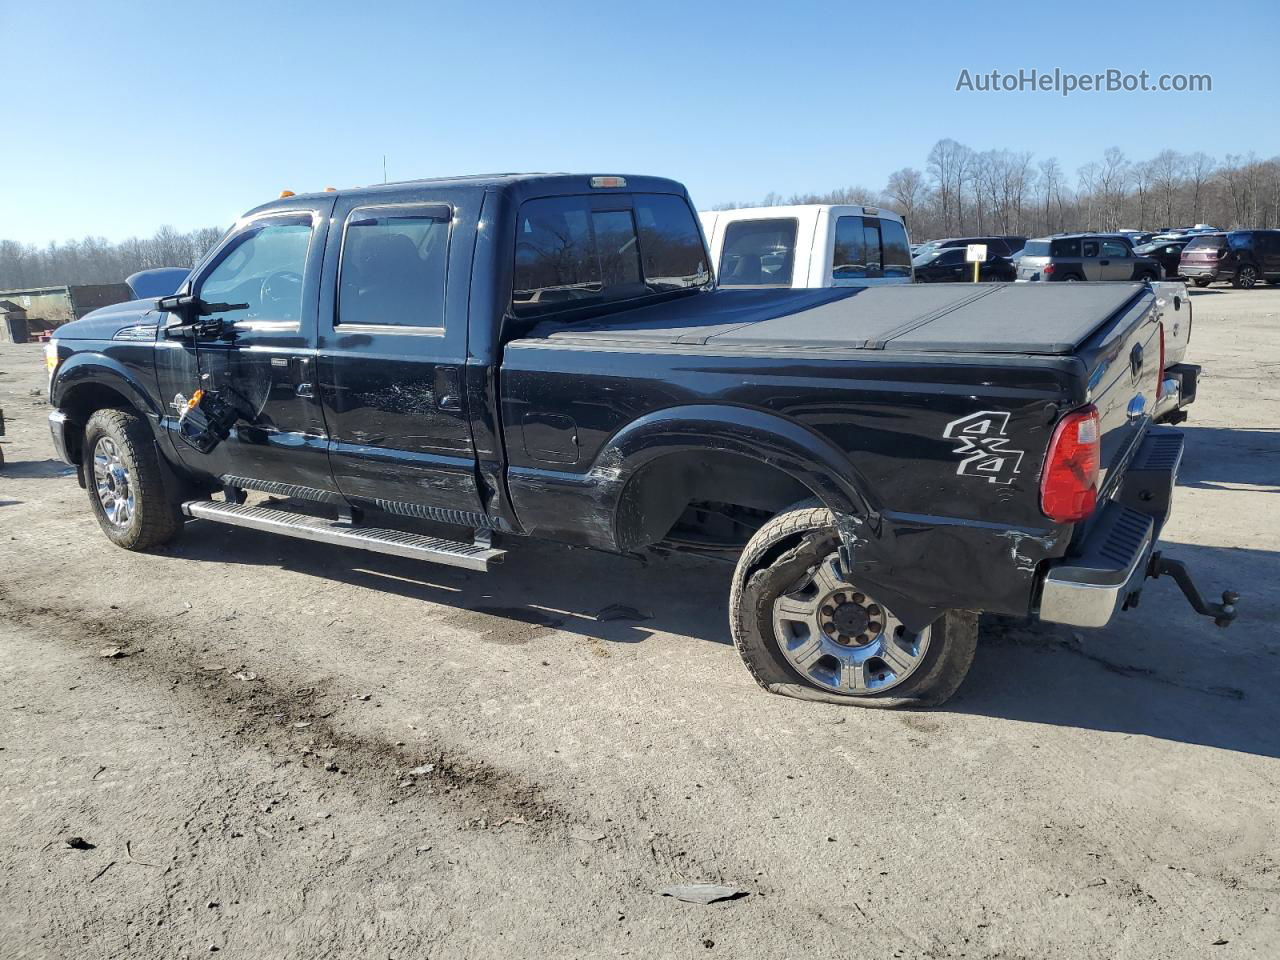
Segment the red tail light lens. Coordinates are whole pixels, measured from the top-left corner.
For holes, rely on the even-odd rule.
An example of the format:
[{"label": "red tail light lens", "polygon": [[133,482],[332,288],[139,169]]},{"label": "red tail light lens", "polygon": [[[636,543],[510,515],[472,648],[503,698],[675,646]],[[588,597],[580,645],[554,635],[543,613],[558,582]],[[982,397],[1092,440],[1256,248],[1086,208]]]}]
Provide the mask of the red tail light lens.
[{"label": "red tail light lens", "polygon": [[1041,510],[1050,519],[1062,523],[1079,521],[1090,515],[1096,506],[1100,451],[1100,431],[1098,410],[1092,405],[1088,405],[1070,413],[1059,422],[1051,439],[1041,480]]},{"label": "red tail light lens", "polygon": [[1048,262],[1042,269],[1042,274],[1046,276],[1052,275],[1054,271],[1054,264]]},{"label": "red tail light lens", "polygon": [[1165,329],[1162,322],[1159,325],[1159,366],[1158,370],[1156,396],[1157,400],[1162,399],[1164,391],[1165,372],[1166,362]]}]

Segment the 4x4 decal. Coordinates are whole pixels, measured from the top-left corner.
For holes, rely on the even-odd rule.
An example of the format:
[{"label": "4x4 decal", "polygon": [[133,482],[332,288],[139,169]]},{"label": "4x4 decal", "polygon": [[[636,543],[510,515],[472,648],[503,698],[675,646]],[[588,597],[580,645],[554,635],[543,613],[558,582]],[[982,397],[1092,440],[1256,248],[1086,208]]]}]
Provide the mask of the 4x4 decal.
[{"label": "4x4 decal", "polygon": [[1025,451],[1009,448],[1006,429],[1010,415],[1008,412],[980,411],[947,423],[942,437],[961,443],[954,452],[964,458],[957,468],[957,474],[984,478],[992,483],[1009,484],[1018,471]]}]

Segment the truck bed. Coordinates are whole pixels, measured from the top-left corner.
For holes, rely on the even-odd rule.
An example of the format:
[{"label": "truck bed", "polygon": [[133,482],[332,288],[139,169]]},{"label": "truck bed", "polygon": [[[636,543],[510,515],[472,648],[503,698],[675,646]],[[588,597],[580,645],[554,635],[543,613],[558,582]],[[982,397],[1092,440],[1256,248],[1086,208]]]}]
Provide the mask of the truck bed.
[{"label": "truck bed", "polygon": [[634,344],[649,347],[685,344],[751,352],[877,350],[989,354],[1068,355],[1101,326],[1129,307],[1146,287],[1137,283],[1091,284],[937,284],[801,290],[722,290],[606,316],[570,322],[546,322],[534,328],[524,339],[547,339],[568,345]]}]

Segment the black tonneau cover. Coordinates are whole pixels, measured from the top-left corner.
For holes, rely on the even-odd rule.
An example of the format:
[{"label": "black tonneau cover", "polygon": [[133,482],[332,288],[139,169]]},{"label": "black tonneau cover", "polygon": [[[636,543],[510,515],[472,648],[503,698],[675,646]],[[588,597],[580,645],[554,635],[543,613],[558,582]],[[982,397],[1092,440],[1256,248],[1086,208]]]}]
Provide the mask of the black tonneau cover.
[{"label": "black tonneau cover", "polygon": [[1016,284],[903,284],[850,288],[790,290],[718,290],[601,317],[566,322],[546,321],[532,330],[527,337],[569,343],[689,344],[748,350],[876,350],[1002,354],[1071,354],[1093,331],[1131,305],[1147,286],[1137,283]]}]

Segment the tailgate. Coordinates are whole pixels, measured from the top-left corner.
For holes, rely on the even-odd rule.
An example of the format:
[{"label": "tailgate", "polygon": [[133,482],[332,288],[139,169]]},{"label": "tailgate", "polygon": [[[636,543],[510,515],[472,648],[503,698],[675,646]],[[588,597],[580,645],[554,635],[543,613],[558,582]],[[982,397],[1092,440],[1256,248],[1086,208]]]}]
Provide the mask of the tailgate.
[{"label": "tailgate", "polygon": [[1124,313],[1080,347],[1079,355],[1087,370],[1087,398],[1098,408],[1101,433],[1101,456],[1099,482],[1100,501],[1111,494],[1150,423],[1162,377],[1159,315],[1154,296],[1149,293],[1136,299]]}]

